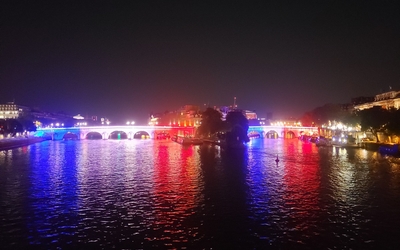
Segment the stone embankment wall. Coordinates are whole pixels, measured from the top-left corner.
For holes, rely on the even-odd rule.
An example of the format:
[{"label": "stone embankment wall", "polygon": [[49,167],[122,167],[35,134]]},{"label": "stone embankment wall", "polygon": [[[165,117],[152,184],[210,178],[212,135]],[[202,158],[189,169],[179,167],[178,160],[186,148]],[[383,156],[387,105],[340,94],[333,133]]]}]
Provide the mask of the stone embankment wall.
[{"label": "stone embankment wall", "polygon": [[367,142],[363,142],[360,144],[362,148],[372,151],[378,151],[380,146],[383,145],[388,145],[383,143]]},{"label": "stone embankment wall", "polygon": [[1,139],[0,142],[0,151],[16,148],[29,145],[34,143],[41,142],[47,140],[48,140],[48,138],[38,137],[27,137],[29,138],[22,137],[18,137],[20,138]]}]

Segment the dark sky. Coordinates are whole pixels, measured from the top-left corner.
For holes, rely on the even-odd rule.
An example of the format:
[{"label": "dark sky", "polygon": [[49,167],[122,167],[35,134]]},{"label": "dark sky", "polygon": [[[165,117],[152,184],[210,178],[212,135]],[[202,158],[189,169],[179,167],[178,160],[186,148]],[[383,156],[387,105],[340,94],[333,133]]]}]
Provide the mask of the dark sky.
[{"label": "dark sky", "polygon": [[142,124],[151,112],[173,111],[186,104],[219,106],[232,104],[235,95],[239,108],[256,110],[259,116],[265,116],[267,112],[273,112],[274,118],[299,117],[305,112],[328,103],[349,103],[352,97],[371,96],[390,89],[400,90],[400,10],[395,1],[263,1],[257,2],[215,1],[126,1],[2,1],[0,8],[0,104],[15,100],[16,104],[38,107],[46,111],[62,111],[73,114],[105,116],[116,122],[133,119]]}]

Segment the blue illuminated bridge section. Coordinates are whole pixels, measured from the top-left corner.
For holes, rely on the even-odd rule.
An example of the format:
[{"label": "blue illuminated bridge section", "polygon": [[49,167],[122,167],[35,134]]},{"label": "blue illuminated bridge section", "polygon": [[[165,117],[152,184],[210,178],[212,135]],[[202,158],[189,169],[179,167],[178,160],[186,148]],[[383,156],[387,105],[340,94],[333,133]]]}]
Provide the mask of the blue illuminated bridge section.
[{"label": "blue illuminated bridge section", "polygon": [[[131,126],[96,126],[80,127],[58,128],[40,128],[35,132],[35,136],[44,137],[50,137],[54,140],[71,139],[140,139],[147,138],[152,139],[167,138],[174,135],[185,136],[194,136],[196,131],[196,127],[181,127],[159,126]],[[248,133],[249,137],[274,138],[296,138],[303,134],[318,134],[318,127],[305,127],[273,126],[249,126]]]}]

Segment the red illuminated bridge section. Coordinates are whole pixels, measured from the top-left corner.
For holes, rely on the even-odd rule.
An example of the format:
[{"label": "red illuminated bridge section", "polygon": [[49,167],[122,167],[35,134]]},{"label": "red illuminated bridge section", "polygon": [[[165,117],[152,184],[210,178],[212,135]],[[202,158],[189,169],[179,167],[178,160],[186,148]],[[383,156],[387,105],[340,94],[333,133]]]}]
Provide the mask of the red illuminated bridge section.
[{"label": "red illuminated bridge section", "polygon": [[[194,136],[196,132],[196,127],[181,127],[159,126],[92,126],[90,127],[51,128],[41,128],[36,131],[35,136],[44,137],[50,137],[54,140],[73,139],[167,139],[174,135],[183,136]],[[318,128],[314,127],[296,127],[274,126],[250,126],[248,132],[249,137],[270,138],[296,138],[303,134],[313,135],[314,134],[318,134]]]}]

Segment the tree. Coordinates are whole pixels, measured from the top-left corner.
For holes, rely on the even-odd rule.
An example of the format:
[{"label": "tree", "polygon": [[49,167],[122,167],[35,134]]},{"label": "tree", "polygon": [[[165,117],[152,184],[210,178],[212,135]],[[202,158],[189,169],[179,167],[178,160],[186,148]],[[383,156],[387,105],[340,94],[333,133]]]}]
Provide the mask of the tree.
[{"label": "tree", "polygon": [[398,109],[393,109],[395,108],[388,110],[388,122],[386,126],[385,127],[385,132],[389,135],[393,136],[394,135],[400,135],[400,110]]},{"label": "tree", "polygon": [[361,130],[364,131],[369,131],[376,137],[377,141],[378,142],[379,142],[378,133],[379,132],[386,134],[387,134],[387,131],[390,120],[390,116],[391,111],[384,109],[380,107],[372,107],[374,108],[366,109],[357,112],[360,119]]},{"label": "tree", "polygon": [[234,110],[236,111],[231,111],[227,113],[226,120],[227,128],[229,129],[229,133],[227,135],[227,139],[229,138],[230,139],[237,140],[237,139],[242,142],[249,142],[249,138],[247,134],[249,126],[248,124],[248,120],[242,112],[238,110]]},{"label": "tree", "polygon": [[355,112],[347,112],[345,113],[344,113],[342,117],[341,117],[339,121],[340,121],[344,124],[351,125],[351,126],[355,126],[360,124],[360,116]]},{"label": "tree", "polygon": [[312,112],[307,112],[300,118],[302,119],[300,119],[303,126],[312,126],[314,122],[313,123],[314,117]]},{"label": "tree", "polygon": [[302,116],[301,121],[304,126],[322,126],[323,124],[327,124],[331,121],[335,121],[350,125],[356,125],[358,120],[357,120],[355,115],[343,108],[343,106],[339,104],[325,104],[324,106],[318,107],[311,111],[306,113]]},{"label": "tree", "polygon": [[17,118],[17,121],[21,124],[23,131],[36,131],[36,126],[34,124],[34,118],[31,114],[27,114],[25,113],[21,115]]},{"label": "tree", "polygon": [[204,137],[210,137],[214,135],[218,132],[222,130],[223,126],[222,118],[222,114],[218,111],[214,109],[210,108],[207,108],[202,114],[202,121],[197,131],[198,135]]},{"label": "tree", "polygon": [[14,135],[19,132],[23,132],[23,128],[21,124],[15,119],[4,119],[6,120],[1,120],[0,123],[1,133],[5,135],[6,136],[9,134]]}]

